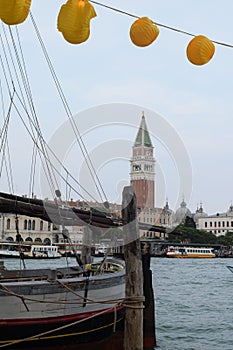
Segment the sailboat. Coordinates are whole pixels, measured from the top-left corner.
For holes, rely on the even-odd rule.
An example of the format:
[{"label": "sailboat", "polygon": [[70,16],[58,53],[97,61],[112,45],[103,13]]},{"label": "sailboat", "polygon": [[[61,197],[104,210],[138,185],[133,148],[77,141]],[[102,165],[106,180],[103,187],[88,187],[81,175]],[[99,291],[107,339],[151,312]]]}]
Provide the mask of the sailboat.
[{"label": "sailboat", "polygon": [[[89,261],[85,263],[77,256],[77,263],[74,267],[68,265],[63,268],[40,269],[38,268],[29,270],[25,268],[7,270],[2,263],[0,269],[0,348],[8,347],[18,349],[41,347],[61,346],[69,344],[88,344],[93,341],[106,338],[122,326],[124,318],[125,277],[125,266],[123,261],[105,257],[102,261],[96,262]],[[60,190],[53,186],[56,181],[56,169],[50,160],[49,153],[55,155],[49,148],[42,135],[33,102],[18,29],[10,26],[3,26],[2,41],[1,68],[9,103],[8,110],[4,119],[1,134],[1,176],[3,166],[8,164],[9,171],[10,158],[8,154],[8,131],[10,118],[13,110],[19,115],[34,144],[34,154],[39,155],[52,189],[53,197],[50,201],[36,199],[33,195],[28,197],[16,195],[12,185],[9,192],[0,192],[0,212],[13,214],[16,218],[17,243],[21,246],[20,232],[17,226],[17,216],[22,215],[41,219],[61,226],[63,237],[69,241],[69,235],[67,227],[82,224],[102,228],[117,227],[122,224],[110,215],[79,209],[67,205],[62,201]],[[94,172],[87,150],[83,147],[85,159],[88,160],[90,169]],[[32,173],[35,173],[35,157],[32,166]],[[31,180],[31,194],[34,181]],[[71,175],[65,168],[67,177]],[[61,92],[59,83],[56,88]],[[31,15],[32,23],[36,23]],[[24,82],[22,86],[19,78]],[[13,81],[17,77],[17,84]],[[82,141],[78,143],[83,146]]]}]

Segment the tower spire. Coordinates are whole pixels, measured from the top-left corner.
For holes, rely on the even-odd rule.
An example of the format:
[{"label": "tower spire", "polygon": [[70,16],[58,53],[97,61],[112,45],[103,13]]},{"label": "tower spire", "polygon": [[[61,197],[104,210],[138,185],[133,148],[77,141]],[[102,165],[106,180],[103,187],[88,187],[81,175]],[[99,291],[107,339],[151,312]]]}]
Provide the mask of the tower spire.
[{"label": "tower spire", "polygon": [[142,112],[142,117],[140,125],[135,141],[134,146],[140,146],[153,147],[148,130],[147,125],[145,119],[144,112]]}]

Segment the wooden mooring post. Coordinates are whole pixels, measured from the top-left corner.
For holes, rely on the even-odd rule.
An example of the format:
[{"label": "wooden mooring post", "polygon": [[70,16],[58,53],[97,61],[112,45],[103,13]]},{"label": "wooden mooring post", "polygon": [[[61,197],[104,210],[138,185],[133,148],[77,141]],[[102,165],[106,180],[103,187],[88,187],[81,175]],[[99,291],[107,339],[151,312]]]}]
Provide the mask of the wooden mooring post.
[{"label": "wooden mooring post", "polygon": [[85,264],[90,264],[92,261],[91,251],[92,239],[92,232],[90,227],[88,226],[84,226],[83,229],[83,241],[81,253],[81,259],[84,265]]},{"label": "wooden mooring post", "polygon": [[143,350],[143,278],[141,250],[138,225],[137,221],[136,202],[136,197],[131,186],[124,187],[122,198],[122,216],[124,225],[123,229],[124,241],[124,253],[126,269],[126,312],[125,319],[124,342],[124,350]]},{"label": "wooden mooring post", "polygon": [[142,255],[143,277],[144,281],[143,286],[145,300],[144,304],[143,317],[143,328],[144,338],[143,345],[144,343],[144,348],[149,349],[154,348],[156,345],[155,321],[155,310],[154,295],[152,281],[152,272],[150,268],[150,262],[151,258],[150,249],[150,245],[142,244]]}]

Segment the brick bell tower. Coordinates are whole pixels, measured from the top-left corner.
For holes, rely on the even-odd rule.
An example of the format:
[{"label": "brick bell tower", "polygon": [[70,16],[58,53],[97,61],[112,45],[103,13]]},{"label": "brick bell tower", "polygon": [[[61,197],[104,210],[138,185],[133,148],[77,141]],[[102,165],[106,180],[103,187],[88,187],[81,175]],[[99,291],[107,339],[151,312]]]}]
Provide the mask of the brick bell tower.
[{"label": "brick bell tower", "polygon": [[131,166],[130,176],[131,184],[134,189],[137,200],[137,207],[141,209],[146,208],[154,208],[155,206],[155,160],[153,156],[153,147],[147,127],[145,119],[144,113],[142,113],[142,117],[140,125],[134,144],[132,148],[133,154],[130,162]]}]

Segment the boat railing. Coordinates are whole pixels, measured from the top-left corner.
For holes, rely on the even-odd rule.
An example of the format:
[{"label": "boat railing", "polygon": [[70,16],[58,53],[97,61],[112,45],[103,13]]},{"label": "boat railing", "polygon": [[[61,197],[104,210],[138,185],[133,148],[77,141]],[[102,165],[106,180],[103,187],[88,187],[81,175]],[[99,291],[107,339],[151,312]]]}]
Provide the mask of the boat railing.
[{"label": "boat railing", "polygon": [[112,262],[107,261],[103,267],[104,268],[99,271],[100,263],[87,264],[83,268],[79,267],[74,267],[54,269],[29,270],[6,270],[4,269],[0,270],[0,283],[7,282],[12,282],[47,281],[53,281],[62,279],[66,279],[82,277],[93,276],[98,275],[103,273],[106,274],[120,272],[123,270],[123,266],[112,261]]}]

